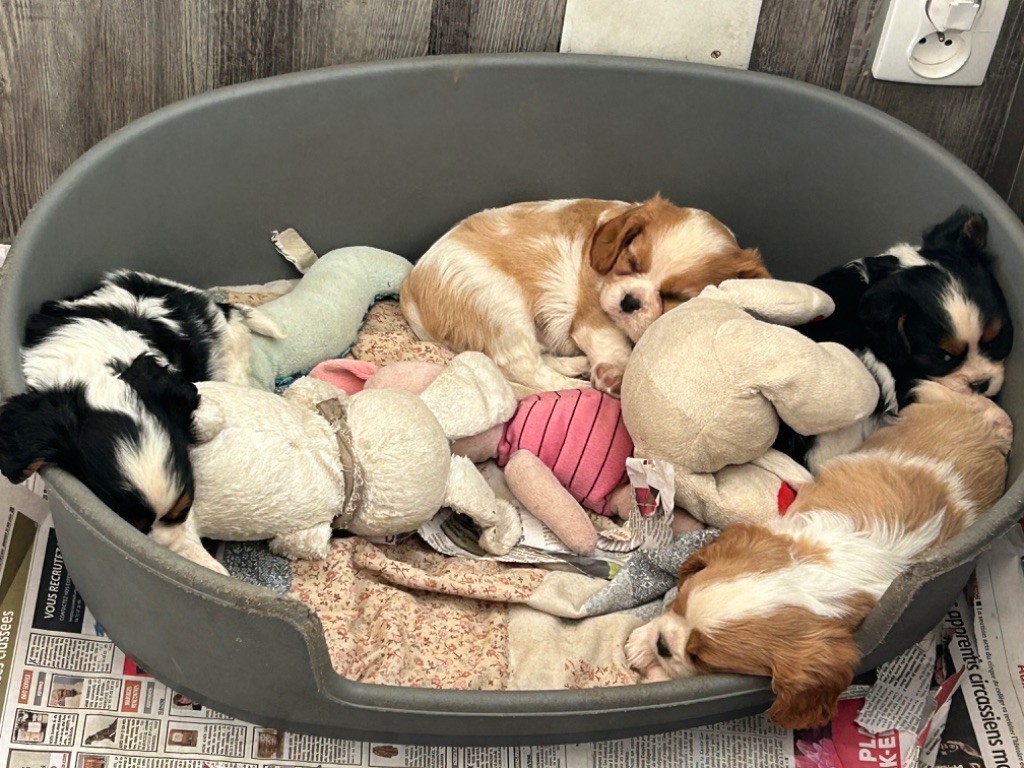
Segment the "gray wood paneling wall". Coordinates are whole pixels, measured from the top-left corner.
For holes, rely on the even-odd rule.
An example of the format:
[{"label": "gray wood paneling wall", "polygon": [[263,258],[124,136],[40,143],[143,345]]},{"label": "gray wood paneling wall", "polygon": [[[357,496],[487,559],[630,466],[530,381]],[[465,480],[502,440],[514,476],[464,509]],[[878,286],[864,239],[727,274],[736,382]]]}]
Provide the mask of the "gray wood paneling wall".
[{"label": "gray wood paneling wall", "polygon": [[[276,74],[346,62],[459,52],[556,51],[560,37],[566,0],[0,0],[0,240],[11,238],[33,204],[62,170],[94,143],[126,123],[165,104],[212,88]],[[751,68],[792,77],[830,88],[885,110],[938,140],[993,183],[1024,215],[1024,179],[1020,161],[1024,135],[1011,120],[1024,120],[1024,109],[1012,109],[1015,93],[1024,94],[1024,3],[1012,2],[985,86],[974,88],[919,87],[874,81],[870,75],[869,43],[880,26],[885,0],[764,0]]]}]

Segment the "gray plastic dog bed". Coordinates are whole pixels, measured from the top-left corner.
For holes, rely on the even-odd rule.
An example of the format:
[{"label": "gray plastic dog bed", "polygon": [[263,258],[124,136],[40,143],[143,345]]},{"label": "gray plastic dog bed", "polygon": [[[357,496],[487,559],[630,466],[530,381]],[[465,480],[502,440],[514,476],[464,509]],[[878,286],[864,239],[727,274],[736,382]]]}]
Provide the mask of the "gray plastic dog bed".
[{"label": "gray plastic dog bed", "polygon": [[[922,229],[966,203],[987,213],[1002,284],[1018,323],[1024,314],[1024,226],[978,177],[941,148],[892,118],[829,92],[775,77],[716,68],[637,60],[555,55],[449,57],[345,67],[279,77],[217,91],[161,110],[105,140],[68,170],[39,203],[19,235],[0,282],[0,385],[5,396],[22,390],[18,351],[25,318],[44,300],[87,288],[108,268],[130,267],[202,285],[258,282],[292,276],[267,241],[272,229],[294,225],[319,252],[343,244],[371,244],[415,258],[456,220],[481,208],[521,200],[586,196],[634,200],[658,191],[679,203],[706,208],[734,229],[743,245],[759,245],[777,277],[806,279],[840,262],[877,252],[898,239],[917,240]],[[299,602],[203,570],[151,543],[105,508],[79,483],[62,471],[46,470],[57,533],[70,573],[93,613],[120,647],[163,682],[227,713],[277,727],[337,736],[425,743],[516,744],[608,739],[706,723],[761,711],[772,699],[767,680],[737,676],[711,676],[654,685],[575,691],[501,693],[440,691],[366,685],[342,679],[332,669],[319,623]],[[982,549],[1020,517],[1024,490],[1019,449],[1012,462],[1010,491],[979,523],[895,582],[859,634],[867,668],[894,656],[938,623]],[[1024,424],[1024,383],[1019,344],[1011,358],[1003,402],[1019,426]]]}]

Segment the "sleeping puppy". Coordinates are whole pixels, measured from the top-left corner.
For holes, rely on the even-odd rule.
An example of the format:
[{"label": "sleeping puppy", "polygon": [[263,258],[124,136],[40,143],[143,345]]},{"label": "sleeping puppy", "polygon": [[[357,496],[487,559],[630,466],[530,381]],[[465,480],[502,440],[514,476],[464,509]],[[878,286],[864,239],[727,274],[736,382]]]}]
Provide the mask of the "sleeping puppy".
[{"label": "sleeping puppy", "polygon": [[878,381],[883,395],[876,413],[866,421],[840,433],[807,439],[784,427],[775,446],[813,470],[830,458],[856,448],[860,441],[910,400],[913,387],[921,380],[933,380],[957,392],[973,392],[994,398],[1004,382],[1004,362],[1012,346],[1013,330],[1005,299],[993,273],[993,257],[986,251],[988,226],[984,215],[963,208],[925,232],[921,247],[899,244],[882,255],[860,259],[826,273],[811,283],[831,295],[837,307],[831,317],[797,328],[815,341],[837,341],[857,353]]},{"label": "sleeping puppy", "polygon": [[138,272],[121,271],[108,274],[94,290],[76,298],[47,302],[28,319],[22,355],[27,391],[11,398],[0,407],[0,473],[16,484],[46,465],[56,464],[80,479],[97,497],[132,525],[146,533],[156,519],[184,521],[192,503],[193,479],[187,451],[191,440],[191,414],[200,400],[193,382],[214,378],[246,385],[249,332],[277,335],[270,321],[248,308],[214,303],[206,293],[189,286]]},{"label": "sleeping puppy", "polygon": [[522,203],[480,212],[460,222],[429,249],[412,270],[401,289],[401,308],[419,338],[445,344],[456,352],[471,350],[484,352],[496,362],[510,380],[535,390],[557,390],[585,386],[576,378],[589,370],[594,387],[618,395],[624,365],[636,340],[663,313],[698,294],[704,287],[732,278],[769,277],[757,249],[741,249],[731,231],[705,211],[678,207],[657,196],[641,204],[585,199]]},{"label": "sleeping puppy", "polygon": [[825,464],[817,480],[802,486],[787,513],[766,527],[739,525],[726,529],[718,539],[685,562],[680,571],[678,596],[662,616],[633,632],[625,648],[630,663],[652,681],[711,672],[727,672],[770,676],[777,697],[769,713],[775,724],[789,728],[822,727],[834,715],[838,697],[850,683],[861,656],[853,635],[894,579],[911,564],[964,529],[996,501],[1004,489],[1012,431],[1009,417],[993,402],[975,394],[960,394],[937,383],[925,382],[915,390],[916,401],[903,410],[894,424],[876,431],[859,450]]}]

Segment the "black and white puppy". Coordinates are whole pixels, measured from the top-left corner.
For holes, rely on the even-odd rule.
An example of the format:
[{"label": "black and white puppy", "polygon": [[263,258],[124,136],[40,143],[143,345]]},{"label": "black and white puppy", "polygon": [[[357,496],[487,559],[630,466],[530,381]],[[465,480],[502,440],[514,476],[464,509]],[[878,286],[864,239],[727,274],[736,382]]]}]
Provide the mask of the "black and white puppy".
[{"label": "black and white puppy", "polygon": [[155,520],[184,521],[191,507],[194,485],[187,451],[191,441],[191,415],[200,400],[193,382],[212,379],[247,384],[250,333],[281,335],[267,318],[248,308],[214,302],[205,292],[190,286],[138,272],[120,271],[106,275],[97,288],[79,297],[47,302],[28,320],[21,357],[28,390],[0,406],[0,472],[12,482],[20,482],[45,465],[57,465],[75,475],[109,507],[135,527],[147,533]]},{"label": "black and white puppy", "polygon": [[784,427],[775,446],[813,469],[833,456],[855,449],[864,438],[911,399],[914,386],[921,380],[933,380],[957,392],[976,392],[994,398],[1003,386],[1006,359],[1013,342],[1013,329],[1006,302],[993,271],[993,257],[987,250],[988,223],[982,214],[963,207],[942,222],[924,231],[922,245],[898,244],[883,254],[857,260],[825,273],[811,283],[832,296],[837,309],[830,317],[797,328],[813,340],[838,342],[856,352],[879,382],[882,396],[874,417],[849,429],[816,438],[805,438]]}]

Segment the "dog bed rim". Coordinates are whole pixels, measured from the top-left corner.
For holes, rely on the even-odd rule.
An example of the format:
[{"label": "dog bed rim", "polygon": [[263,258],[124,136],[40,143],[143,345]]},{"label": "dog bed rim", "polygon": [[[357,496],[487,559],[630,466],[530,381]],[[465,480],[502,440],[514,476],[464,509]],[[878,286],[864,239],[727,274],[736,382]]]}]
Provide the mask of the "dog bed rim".
[{"label": "dog bed rim", "polygon": [[[522,715],[654,709],[677,706],[681,700],[701,696],[701,689],[712,683],[718,697],[748,696],[754,707],[767,705],[772,696],[766,679],[720,675],[648,685],[579,690],[499,692],[432,690],[364,684],[343,678],[332,669],[319,619],[297,601],[256,586],[206,571],[143,537],[107,509],[74,477],[54,467],[42,472],[49,488],[92,534],[103,539],[116,553],[135,559],[165,579],[203,599],[247,606],[256,613],[290,623],[306,641],[313,673],[325,695],[349,706],[396,710],[437,714]],[[28,215],[0,272],[0,329],[10,329],[14,324],[15,299],[28,268],[20,254],[32,250],[37,230],[81,178],[119,149],[126,136],[138,135],[203,109],[261,92],[380,73],[431,72],[457,80],[465,69],[561,68],[626,71],[641,76],[691,70],[706,79],[799,94],[877,125],[896,139],[913,143],[951,171],[983,201],[985,214],[1010,233],[1010,245],[1024,254],[1024,226],[995,192],[972,170],[933,140],[875,108],[823,88],[769,74],[704,65],[624,57],[539,53],[531,54],[462,54],[340,65],[317,70],[286,74],[218,89],[166,106],[118,130],[77,159],[58,179]],[[867,656],[896,629],[894,620],[878,618],[888,613],[898,618],[910,595],[936,575],[975,561],[979,550],[1010,529],[1024,508],[1024,473],[979,521],[908,571],[893,583],[857,636]],[[8,345],[0,362],[0,398],[25,391],[16,345]]]}]

